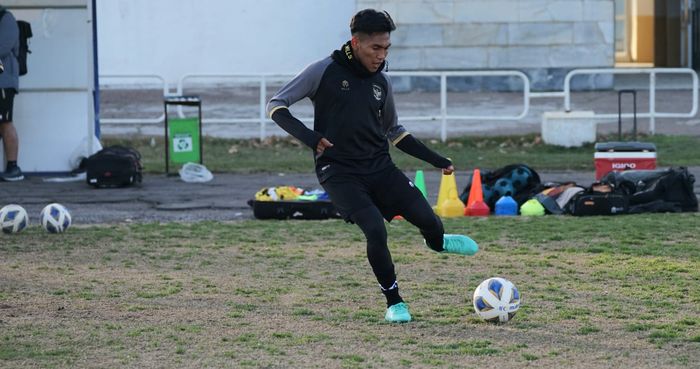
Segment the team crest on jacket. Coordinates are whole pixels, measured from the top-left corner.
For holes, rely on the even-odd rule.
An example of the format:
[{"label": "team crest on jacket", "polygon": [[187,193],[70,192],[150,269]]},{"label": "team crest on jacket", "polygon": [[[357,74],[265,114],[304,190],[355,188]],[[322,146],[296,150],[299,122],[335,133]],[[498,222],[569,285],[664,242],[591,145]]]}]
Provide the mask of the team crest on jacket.
[{"label": "team crest on jacket", "polygon": [[374,98],[378,101],[381,101],[383,92],[381,87],[375,84],[372,85]]},{"label": "team crest on jacket", "polygon": [[343,80],[341,83],[341,90],[346,91],[350,90],[349,89],[349,82],[347,80]]}]

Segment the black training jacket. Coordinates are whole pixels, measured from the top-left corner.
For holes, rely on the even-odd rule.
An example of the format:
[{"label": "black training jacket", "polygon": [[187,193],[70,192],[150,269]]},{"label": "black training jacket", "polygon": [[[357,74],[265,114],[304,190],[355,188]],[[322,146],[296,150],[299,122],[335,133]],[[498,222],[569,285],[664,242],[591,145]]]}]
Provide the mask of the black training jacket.
[{"label": "black training jacket", "polygon": [[[316,158],[316,170],[321,182],[336,173],[346,173],[365,174],[373,173],[393,165],[389,153],[389,140],[396,143],[409,133],[398,123],[390,80],[386,73],[379,71],[373,74],[363,68],[358,68],[360,63],[353,59],[349,44],[345,44],[342,51],[336,50],[334,54],[310,65],[277,92],[268,103],[267,110],[269,114],[281,127],[315,151],[317,144],[321,137],[327,138],[334,146],[326,149],[322,155]],[[291,116],[286,108],[306,97],[310,98],[314,106],[314,126],[313,131]]]}]

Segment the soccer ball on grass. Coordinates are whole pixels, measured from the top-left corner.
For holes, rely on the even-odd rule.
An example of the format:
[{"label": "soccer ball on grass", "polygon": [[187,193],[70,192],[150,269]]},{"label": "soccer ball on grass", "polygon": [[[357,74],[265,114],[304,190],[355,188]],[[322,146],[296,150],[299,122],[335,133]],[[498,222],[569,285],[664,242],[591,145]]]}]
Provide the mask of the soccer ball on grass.
[{"label": "soccer ball on grass", "polygon": [[496,277],[484,280],[475,290],[473,296],[473,303],[475,311],[478,316],[486,321],[496,323],[504,323],[512,319],[520,306],[520,293],[513,283],[504,278]]},{"label": "soccer ball on grass", "polygon": [[11,204],[3,207],[0,211],[0,225],[2,232],[8,234],[21,232],[24,229],[29,225],[29,219],[26,210],[19,205]]},{"label": "soccer ball on grass", "polygon": [[66,231],[70,226],[72,221],[71,216],[67,209],[63,205],[56,203],[52,203],[43,208],[40,215],[40,223],[45,230],[51,233],[61,233]]}]

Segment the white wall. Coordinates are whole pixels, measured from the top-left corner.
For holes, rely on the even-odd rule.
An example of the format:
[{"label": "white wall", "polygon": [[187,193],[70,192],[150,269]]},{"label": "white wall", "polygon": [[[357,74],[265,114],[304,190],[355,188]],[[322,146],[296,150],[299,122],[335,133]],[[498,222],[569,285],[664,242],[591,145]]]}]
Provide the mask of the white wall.
[{"label": "white wall", "polygon": [[[3,5],[9,8],[17,18],[31,23],[33,36],[30,40],[31,53],[28,57],[28,74],[20,77],[20,93],[15,97],[14,122],[19,138],[18,164],[24,172],[66,172],[76,168],[70,163],[71,153],[82,146],[87,150],[87,143],[81,143],[84,138],[91,137],[94,133],[93,78],[91,4],[90,0],[4,0]],[[0,147],[0,162],[4,170],[4,158]]]},{"label": "white wall", "polygon": [[355,10],[355,0],[101,0],[97,0],[98,48],[100,74],[159,74],[174,84],[182,75],[197,73],[271,73],[294,74],[311,62],[326,56],[349,38],[349,21]]}]

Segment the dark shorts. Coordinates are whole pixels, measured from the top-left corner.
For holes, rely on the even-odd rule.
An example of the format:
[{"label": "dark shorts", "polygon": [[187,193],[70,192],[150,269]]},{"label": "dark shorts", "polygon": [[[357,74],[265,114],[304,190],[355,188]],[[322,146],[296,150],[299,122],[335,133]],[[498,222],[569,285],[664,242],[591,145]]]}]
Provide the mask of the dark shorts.
[{"label": "dark shorts", "polygon": [[404,209],[413,204],[416,199],[423,196],[413,183],[397,167],[393,166],[381,171],[367,175],[347,174],[336,174],[321,184],[336,208],[346,221],[350,222],[353,214],[358,211],[374,205],[388,222],[401,213]]},{"label": "dark shorts", "polygon": [[0,123],[8,122],[12,122],[13,112],[13,107],[14,97],[16,93],[13,88],[0,88]]}]

